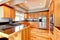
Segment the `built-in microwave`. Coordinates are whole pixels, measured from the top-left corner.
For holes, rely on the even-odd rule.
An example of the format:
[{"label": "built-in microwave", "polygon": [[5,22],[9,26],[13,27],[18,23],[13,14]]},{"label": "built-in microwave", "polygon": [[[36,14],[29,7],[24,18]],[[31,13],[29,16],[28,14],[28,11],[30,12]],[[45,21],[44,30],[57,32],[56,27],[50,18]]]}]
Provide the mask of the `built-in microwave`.
[{"label": "built-in microwave", "polygon": [[50,27],[50,32],[53,33],[53,25],[54,27],[53,19],[53,15],[51,15],[50,18],[50,25],[49,29]]}]

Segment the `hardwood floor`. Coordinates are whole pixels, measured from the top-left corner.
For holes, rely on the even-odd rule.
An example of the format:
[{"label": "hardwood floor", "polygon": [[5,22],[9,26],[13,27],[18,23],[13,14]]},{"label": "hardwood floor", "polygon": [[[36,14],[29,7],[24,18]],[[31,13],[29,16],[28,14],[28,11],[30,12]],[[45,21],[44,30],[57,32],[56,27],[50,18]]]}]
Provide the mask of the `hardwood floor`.
[{"label": "hardwood floor", "polygon": [[48,30],[44,30],[35,28],[32,28],[31,31],[31,40],[51,40],[49,34]]}]

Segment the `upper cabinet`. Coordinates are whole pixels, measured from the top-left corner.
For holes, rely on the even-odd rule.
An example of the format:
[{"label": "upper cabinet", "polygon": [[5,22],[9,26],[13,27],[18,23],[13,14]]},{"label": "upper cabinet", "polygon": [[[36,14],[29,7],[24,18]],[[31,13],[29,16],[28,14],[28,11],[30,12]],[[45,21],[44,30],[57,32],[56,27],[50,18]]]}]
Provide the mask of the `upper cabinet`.
[{"label": "upper cabinet", "polygon": [[49,8],[49,13],[52,14],[53,14],[54,26],[60,26],[60,21],[59,23],[60,19],[60,0],[52,0],[51,4]]},{"label": "upper cabinet", "polygon": [[60,26],[60,0],[54,0],[54,25],[56,26]]},{"label": "upper cabinet", "polygon": [[13,18],[11,19],[15,18],[15,10],[12,8],[5,6],[0,6],[0,17],[3,18]]}]

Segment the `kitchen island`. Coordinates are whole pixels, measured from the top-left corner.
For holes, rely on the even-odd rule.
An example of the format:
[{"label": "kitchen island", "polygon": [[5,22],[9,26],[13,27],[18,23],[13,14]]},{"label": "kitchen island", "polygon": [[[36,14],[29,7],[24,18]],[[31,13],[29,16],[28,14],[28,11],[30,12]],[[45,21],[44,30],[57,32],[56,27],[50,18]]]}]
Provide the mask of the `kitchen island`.
[{"label": "kitchen island", "polygon": [[7,33],[5,34],[10,34],[14,32],[15,32],[15,28],[18,27],[20,27],[21,24],[16,26],[17,25],[13,26],[8,24],[9,25],[0,25],[0,32]]}]

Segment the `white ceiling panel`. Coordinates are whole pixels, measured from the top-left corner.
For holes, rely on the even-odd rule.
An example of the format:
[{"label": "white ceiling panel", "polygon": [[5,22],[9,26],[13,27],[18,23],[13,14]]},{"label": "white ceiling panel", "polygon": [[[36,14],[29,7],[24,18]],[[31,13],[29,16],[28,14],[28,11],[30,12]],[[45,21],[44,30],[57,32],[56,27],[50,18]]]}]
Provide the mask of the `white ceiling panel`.
[{"label": "white ceiling panel", "polygon": [[43,8],[47,8],[48,7],[51,0],[24,0],[26,1],[22,2],[23,4],[19,4],[19,5],[23,5],[24,4],[23,9],[24,8],[25,8],[26,6],[27,10],[31,10]]},{"label": "white ceiling panel", "polygon": [[6,3],[7,2],[11,0],[0,0],[0,4]]},{"label": "white ceiling panel", "polygon": [[46,4],[46,0],[26,0],[26,2],[24,3],[28,4],[26,6],[30,9],[28,10],[39,8],[44,8]]},{"label": "white ceiling panel", "polygon": [[27,12],[27,11],[23,9],[16,6],[11,6],[14,7],[17,11],[22,12]]},{"label": "white ceiling panel", "polygon": [[25,1],[23,0],[13,0],[11,4],[14,5],[19,4]]}]

